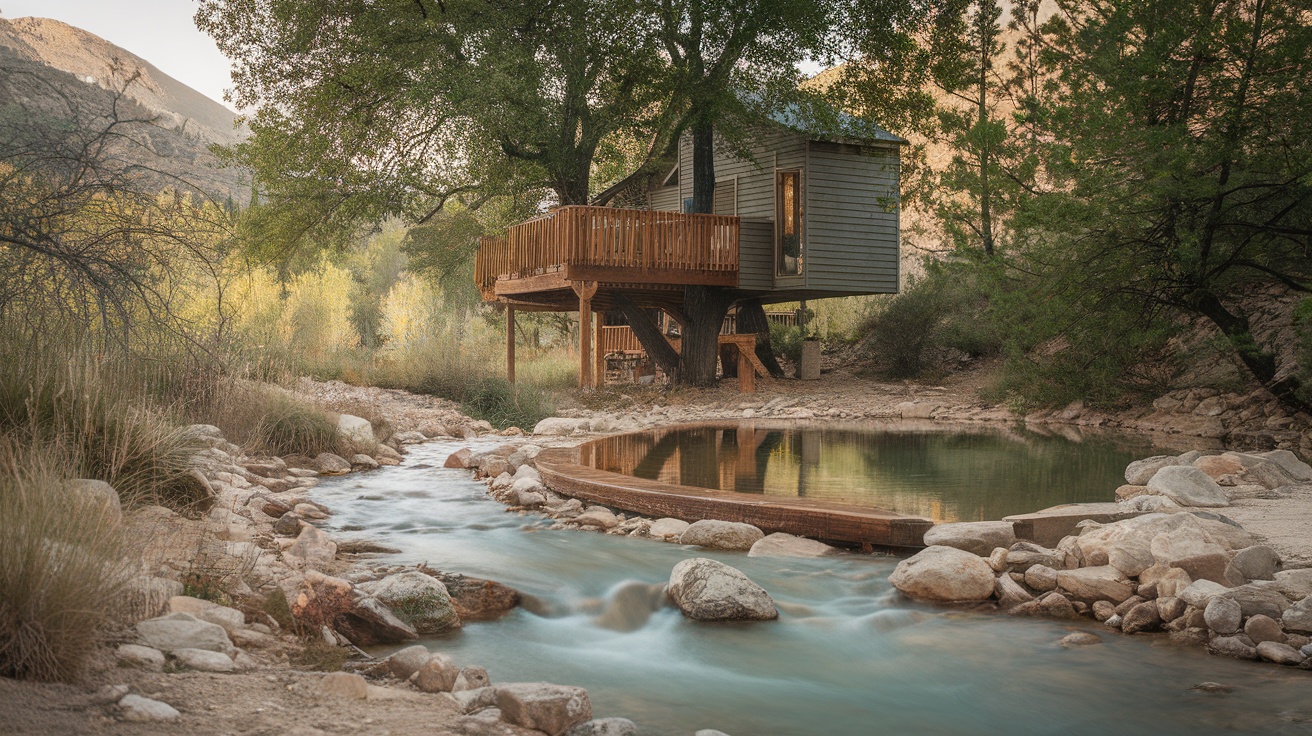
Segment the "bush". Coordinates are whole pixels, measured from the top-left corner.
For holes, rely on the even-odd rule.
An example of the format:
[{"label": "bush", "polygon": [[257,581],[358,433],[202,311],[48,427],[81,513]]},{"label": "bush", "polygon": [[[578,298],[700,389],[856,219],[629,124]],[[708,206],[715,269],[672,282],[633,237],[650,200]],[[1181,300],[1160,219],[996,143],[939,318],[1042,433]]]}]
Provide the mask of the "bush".
[{"label": "bush", "polygon": [[771,347],[775,354],[784,356],[795,365],[800,365],[802,346],[806,336],[804,330],[797,326],[784,325],[774,322],[770,322],[770,337]]},{"label": "bush", "polygon": [[939,264],[929,269],[924,276],[911,280],[902,292],[888,300],[866,323],[863,347],[876,361],[881,373],[895,379],[913,378],[945,370],[954,352],[973,358],[989,355],[998,350],[999,340],[988,315],[988,300],[973,277],[959,264]]},{"label": "bush", "polygon": [[38,454],[20,437],[0,434],[0,519],[4,520],[0,540],[0,676],[50,680],[68,680],[77,677],[110,621],[106,602],[118,596],[127,582],[130,566],[118,520],[94,504],[87,504],[69,493],[63,481],[83,475],[77,466],[69,464],[57,447]]}]

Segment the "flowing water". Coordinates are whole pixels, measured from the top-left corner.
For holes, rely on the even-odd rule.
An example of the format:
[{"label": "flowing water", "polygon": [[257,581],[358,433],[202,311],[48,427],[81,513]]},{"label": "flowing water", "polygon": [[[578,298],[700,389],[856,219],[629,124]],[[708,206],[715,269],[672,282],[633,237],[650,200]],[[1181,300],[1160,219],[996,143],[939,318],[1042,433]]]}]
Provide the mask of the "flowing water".
[{"label": "flowing water", "polygon": [[[899,559],[855,554],[820,560],[757,558],[587,532],[548,530],[541,516],[506,513],[466,471],[440,468],[447,455],[470,442],[414,445],[403,466],[323,480],[314,496],[334,510],[333,528],[358,533],[401,550],[386,561],[416,563],[505,582],[537,599],[496,622],[467,624],[459,633],[422,642],[465,663],[486,666],[494,682],[543,680],[586,687],[598,716],[621,715],[637,721],[643,735],[690,734],[699,728],[715,728],[736,736],[839,734],[1196,734],[1247,733],[1312,734],[1312,673],[1207,656],[1198,647],[1178,648],[1161,637],[1104,633],[1102,645],[1066,650],[1055,643],[1070,630],[1099,630],[1097,625],[938,610],[900,600],[885,580]],[[714,557],[740,569],[773,595],[781,611],[780,620],[747,625],[694,623],[662,604],[659,590],[677,561],[696,556]],[[1237,686],[1230,695],[1209,695],[1190,689],[1204,680]],[[502,441],[491,437],[471,444],[490,447]]]},{"label": "flowing water", "polygon": [[796,426],[751,423],[683,427],[602,438],[585,448],[584,463],[605,470],[671,483],[774,496],[801,497],[871,506],[942,521],[991,520],[1065,503],[1110,500],[1112,490],[1123,483],[1123,470],[1130,461],[1158,453],[1145,439],[1105,434],[1077,442],[1020,428],[973,428],[968,431],[939,425],[907,430],[904,425]]}]

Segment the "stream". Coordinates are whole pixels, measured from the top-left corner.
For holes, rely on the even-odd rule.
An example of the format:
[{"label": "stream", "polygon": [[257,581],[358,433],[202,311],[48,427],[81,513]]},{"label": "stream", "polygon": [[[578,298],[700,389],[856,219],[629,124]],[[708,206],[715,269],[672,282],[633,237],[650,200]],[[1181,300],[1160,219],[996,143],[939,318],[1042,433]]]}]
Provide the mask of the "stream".
[{"label": "stream", "polygon": [[[643,736],[689,734],[712,727],[735,736],[842,734],[1312,734],[1312,673],[1209,656],[1199,647],[1175,646],[1162,635],[1123,636],[1089,621],[1063,622],[934,609],[902,600],[885,580],[900,558],[853,554],[821,559],[759,558],[597,533],[547,529],[552,520],[533,514],[507,513],[466,470],[441,468],[446,456],[462,447],[491,449],[505,438],[412,445],[403,465],[323,480],[312,494],[334,512],[329,528],[334,534],[361,535],[402,551],[379,560],[399,564],[427,563],[436,568],[505,582],[536,599],[496,622],[471,623],[452,635],[422,640],[432,649],[487,668],[493,682],[544,681],[587,687],[596,717],[623,716],[636,721]],[[676,562],[694,556],[712,557],[740,569],[774,597],[782,614],[778,621],[752,624],[705,624],[684,619],[676,608],[663,606],[659,588]],[[1072,630],[1091,630],[1103,636],[1099,645],[1066,650],[1056,642]],[[1235,686],[1230,694],[1210,694],[1191,689],[1205,680]]]}]

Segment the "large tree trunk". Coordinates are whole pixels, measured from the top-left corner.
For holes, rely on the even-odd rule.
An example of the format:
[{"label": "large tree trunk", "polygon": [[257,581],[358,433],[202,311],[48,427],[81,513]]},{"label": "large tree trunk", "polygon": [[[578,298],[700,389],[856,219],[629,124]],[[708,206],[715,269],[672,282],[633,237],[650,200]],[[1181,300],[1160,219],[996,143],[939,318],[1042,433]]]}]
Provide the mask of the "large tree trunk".
[{"label": "large tree trunk", "polygon": [[737,331],[741,334],[756,334],[758,338],[756,343],[755,352],[758,358],[774,378],[783,378],[785,374],[772,350],[769,324],[760,299],[751,299],[739,303],[737,314]]},{"label": "large tree trunk", "polygon": [[1239,359],[1256,379],[1286,408],[1294,412],[1312,412],[1312,406],[1297,395],[1302,383],[1292,374],[1277,380],[1278,365],[1275,355],[1261,347],[1251,333],[1248,317],[1231,313],[1211,291],[1201,289],[1189,295],[1186,300],[1189,306],[1208,319],[1220,329],[1236,352]]},{"label": "large tree trunk", "polygon": [[715,171],[714,166],[714,128],[710,123],[697,122],[692,125],[693,169],[693,213],[710,214],[714,212]]},{"label": "large tree trunk", "polygon": [[622,292],[617,292],[614,298],[615,305],[624,315],[639,342],[652,360],[668,375],[677,381],[679,376],[680,355],[671,345],[649,313],[641,308]]},{"label": "large tree trunk", "polygon": [[723,323],[733,299],[728,290],[721,287],[687,286],[685,290],[684,311],[686,322],[684,327],[680,360],[679,383],[696,386],[714,386],[716,379],[715,371],[718,357],[718,339]]}]

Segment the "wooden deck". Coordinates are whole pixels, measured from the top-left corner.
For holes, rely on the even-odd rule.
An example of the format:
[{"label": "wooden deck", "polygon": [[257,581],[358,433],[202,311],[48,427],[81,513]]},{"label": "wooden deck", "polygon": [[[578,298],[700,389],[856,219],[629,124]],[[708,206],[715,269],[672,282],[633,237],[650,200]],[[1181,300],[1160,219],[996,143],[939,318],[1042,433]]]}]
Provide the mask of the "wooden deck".
[{"label": "wooden deck", "polygon": [[665,483],[600,470],[580,464],[580,448],[545,450],[538,456],[536,466],[548,486],[565,495],[656,518],[671,517],[691,522],[702,519],[714,519],[752,524],[766,533],[782,532],[842,544],[870,547],[923,547],[923,535],[934,523],[927,519],[902,515],[890,511],[834,502],[715,490]]},{"label": "wooden deck", "polygon": [[509,228],[505,237],[481,238],[475,261],[475,279],[485,301],[514,301],[526,304],[572,306],[572,282],[596,282],[602,286],[603,298],[607,285],[639,290],[688,285],[737,286],[739,265],[739,222],[738,217],[585,206],[567,206]]}]

